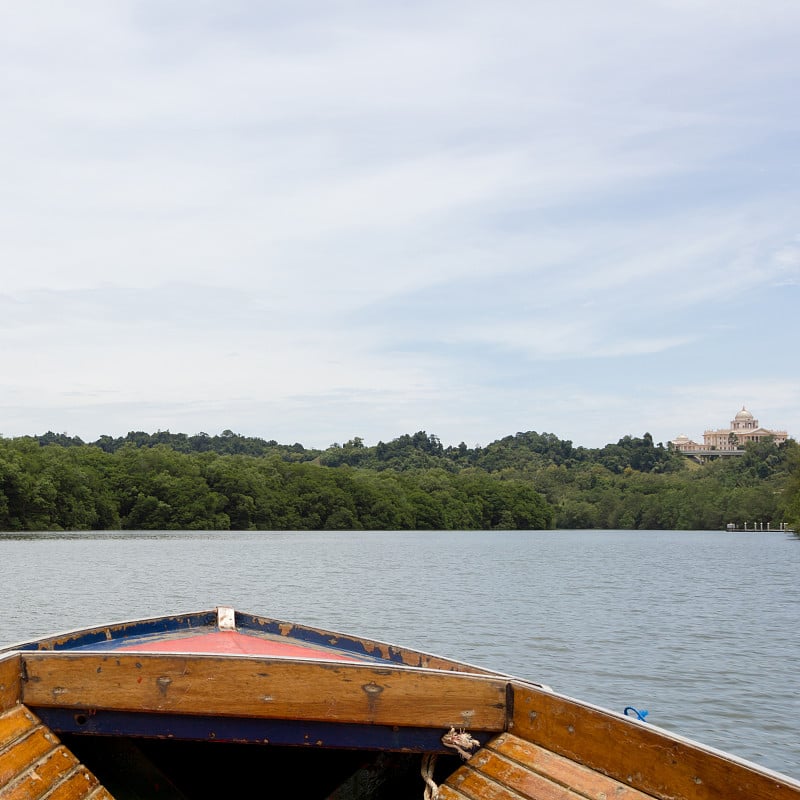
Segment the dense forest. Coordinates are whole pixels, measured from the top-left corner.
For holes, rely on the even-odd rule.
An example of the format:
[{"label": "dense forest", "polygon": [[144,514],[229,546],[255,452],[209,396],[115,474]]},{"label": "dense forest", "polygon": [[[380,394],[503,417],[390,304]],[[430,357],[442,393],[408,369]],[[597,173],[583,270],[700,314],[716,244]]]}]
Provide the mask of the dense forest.
[{"label": "dense forest", "polygon": [[648,433],[596,449],[582,448],[548,433],[525,432],[506,437],[483,447],[443,446],[437,437],[422,431],[368,447],[360,437],[319,450],[243,436],[226,429],[221,435],[130,432],[126,437],[103,436],[91,443],[62,434],[0,439],[0,530],[226,529],[251,530],[366,529],[479,529],[483,530],[567,528],[722,529],[729,523],[789,524],[800,528],[800,447],[793,439],[779,446],[769,442],[747,446],[741,455],[698,464],[652,440]]}]

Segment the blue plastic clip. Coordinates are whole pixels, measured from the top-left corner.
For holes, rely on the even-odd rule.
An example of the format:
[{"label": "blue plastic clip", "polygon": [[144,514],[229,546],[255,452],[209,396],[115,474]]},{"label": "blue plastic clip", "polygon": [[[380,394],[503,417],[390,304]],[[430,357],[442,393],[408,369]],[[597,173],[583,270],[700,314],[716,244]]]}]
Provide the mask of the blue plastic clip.
[{"label": "blue plastic clip", "polygon": [[646,718],[649,712],[646,710],[639,710],[632,706],[627,706],[624,710],[624,714],[627,716],[634,716],[641,721],[646,721]]}]

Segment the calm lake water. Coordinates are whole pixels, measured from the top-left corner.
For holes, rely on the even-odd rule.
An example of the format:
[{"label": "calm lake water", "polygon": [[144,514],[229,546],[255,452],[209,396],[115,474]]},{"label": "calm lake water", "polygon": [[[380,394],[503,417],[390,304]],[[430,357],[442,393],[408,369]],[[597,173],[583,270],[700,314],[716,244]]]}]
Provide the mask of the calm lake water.
[{"label": "calm lake water", "polygon": [[796,633],[800,599],[800,538],[784,533],[642,532],[630,531],[551,531],[547,532],[238,532],[0,534],[0,646],[71,628],[138,617],[232,605],[254,613],[361,634],[490,667],[544,683],[565,694],[622,712],[626,705],[649,711],[648,722],[800,778],[800,642]]}]

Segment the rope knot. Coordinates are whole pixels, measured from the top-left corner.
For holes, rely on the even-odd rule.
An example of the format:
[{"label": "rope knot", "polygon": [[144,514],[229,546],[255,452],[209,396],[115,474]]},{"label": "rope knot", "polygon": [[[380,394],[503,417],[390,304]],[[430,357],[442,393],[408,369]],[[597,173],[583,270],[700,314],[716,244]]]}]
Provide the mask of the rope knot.
[{"label": "rope knot", "polygon": [[465,761],[470,758],[475,747],[479,746],[480,742],[472,737],[467,731],[463,730],[457,731],[452,727],[442,738],[442,743],[446,746],[455,749]]},{"label": "rope knot", "polygon": [[[480,742],[463,729],[458,731],[453,727],[441,738],[442,744],[457,751],[462,759],[466,760],[470,758],[475,747],[479,746]],[[424,792],[424,800],[438,800],[439,794],[439,788],[433,779],[433,775],[436,759],[436,753],[429,753],[422,756],[421,775],[426,784]]]}]

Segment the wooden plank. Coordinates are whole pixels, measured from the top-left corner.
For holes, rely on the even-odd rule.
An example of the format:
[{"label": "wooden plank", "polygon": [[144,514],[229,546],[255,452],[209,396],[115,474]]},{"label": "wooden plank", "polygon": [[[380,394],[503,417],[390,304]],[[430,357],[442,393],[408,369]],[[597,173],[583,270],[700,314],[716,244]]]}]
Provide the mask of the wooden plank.
[{"label": "wooden plank", "polygon": [[[508,787],[494,781],[479,771],[470,768],[465,764],[457,770],[446,782],[446,786],[462,795],[473,800],[520,800],[520,795]],[[445,796],[441,794],[445,786],[441,786],[439,800],[445,800]],[[573,796],[572,800],[580,800]],[[549,798],[542,798],[542,800],[549,800]]]},{"label": "wooden plank", "polygon": [[0,659],[0,712],[12,707],[19,702],[20,690],[21,659],[18,653],[15,653]]},{"label": "wooden plank", "polygon": [[0,787],[12,781],[28,769],[36,762],[57,746],[59,740],[47,729],[40,726],[31,733],[21,739],[16,740],[12,746],[0,752]]},{"label": "wooden plank", "polygon": [[0,800],[37,800],[41,797],[60,781],[63,776],[70,772],[78,765],[78,761],[70,751],[63,746],[59,746],[12,784],[0,787]]},{"label": "wooden plank", "polygon": [[100,785],[95,788],[88,797],[87,800],[115,800],[115,798],[110,794],[106,788]]},{"label": "wooden plank", "polygon": [[27,677],[22,690],[24,702],[31,706],[232,716],[443,728],[455,727],[476,731],[503,731],[506,723],[506,679],[486,676],[359,664],[305,662],[245,657],[191,656],[129,653],[32,653],[23,653],[23,664]]},{"label": "wooden plank", "polygon": [[[32,800],[47,795],[48,800],[79,800],[86,797],[98,787],[98,781],[59,741],[57,737],[24,705],[17,705],[0,715],[0,800]],[[96,800],[108,800],[110,795],[101,793]]]},{"label": "wooden plank", "polygon": [[439,792],[437,800],[465,800],[465,796],[447,784],[439,785]]},{"label": "wooden plank", "polygon": [[740,761],[654,727],[544,690],[514,682],[513,717],[509,728],[514,734],[663,800],[800,800],[800,784],[793,779]]},{"label": "wooden plank", "polygon": [[[554,782],[571,788],[590,800],[603,800],[612,796],[616,800],[649,800],[650,796],[617,781],[605,775],[510,734],[502,734],[490,741],[486,747],[502,756],[503,760],[492,766],[481,767],[486,774],[502,776],[509,785],[515,785],[519,779],[525,780],[524,774],[518,779],[519,770],[528,773],[532,770]],[[480,757],[490,751],[485,749],[480,751]],[[476,760],[472,758],[470,765]]]},{"label": "wooden plank", "polygon": [[47,796],[47,800],[85,800],[99,785],[96,777],[83,766],[79,767],[58,783]]},{"label": "wooden plank", "polygon": [[21,705],[17,705],[0,715],[0,751],[14,740],[31,731],[38,724],[38,720],[28,709]]},{"label": "wooden plank", "polygon": [[[579,800],[571,785],[557,782],[547,776],[542,775],[530,768],[509,760],[490,750],[482,750],[469,761],[469,767],[479,771],[488,778],[514,791],[523,797],[539,800]],[[598,797],[596,793],[589,797]],[[583,795],[579,796],[583,800]]]},{"label": "wooden plank", "polygon": [[499,786],[518,797],[534,800],[606,800],[612,796],[616,800],[653,800],[649,796],[602,775],[509,734],[502,734],[492,740],[449,778],[446,785],[470,797],[481,797],[487,786],[496,793]]}]

